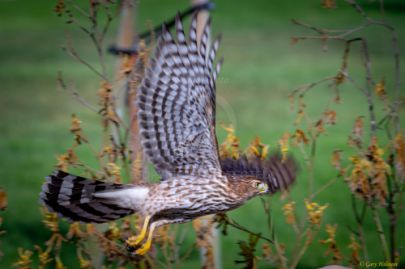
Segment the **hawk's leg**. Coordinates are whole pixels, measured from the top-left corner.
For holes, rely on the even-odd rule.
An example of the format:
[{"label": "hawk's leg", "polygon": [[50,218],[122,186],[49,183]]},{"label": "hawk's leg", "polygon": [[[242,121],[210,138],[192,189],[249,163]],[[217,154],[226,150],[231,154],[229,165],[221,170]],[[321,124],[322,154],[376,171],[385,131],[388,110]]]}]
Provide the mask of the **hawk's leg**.
[{"label": "hawk's leg", "polygon": [[148,235],[146,241],[141,247],[136,250],[135,254],[140,255],[144,255],[150,248],[152,243],[153,233],[155,229],[157,226],[158,222],[154,222],[150,225]]},{"label": "hawk's leg", "polygon": [[135,248],[139,247],[140,243],[144,240],[148,230],[151,217],[152,216],[146,216],[144,221],[142,229],[139,235],[137,236],[132,236],[127,239],[126,243],[129,250],[135,249]]}]

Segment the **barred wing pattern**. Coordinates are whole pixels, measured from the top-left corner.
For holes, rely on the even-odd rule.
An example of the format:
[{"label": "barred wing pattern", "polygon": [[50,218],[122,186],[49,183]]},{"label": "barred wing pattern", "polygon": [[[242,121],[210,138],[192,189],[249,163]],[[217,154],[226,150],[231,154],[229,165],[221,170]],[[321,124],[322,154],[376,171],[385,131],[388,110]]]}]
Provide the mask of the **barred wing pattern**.
[{"label": "barred wing pattern", "polygon": [[249,159],[244,155],[238,159],[228,158],[221,159],[221,166],[224,175],[231,179],[235,180],[239,177],[251,177],[259,180],[267,184],[269,188],[268,193],[274,193],[280,190],[287,190],[295,182],[297,171],[297,165],[294,159],[289,155],[285,160],[278,154],[274,154],[265,159],[253,158]]},{"label": "barred wing pattern", "polygon": [[163,179],[169,179],[176,175],[201,176],[221,175],[221,170],[218,157],[215,130],[215,81],[220,69],[222,61],[221,59],[214,68],[214,61],[219,44],[220,38],[218,38],[209,46],[210,19],[206,24],[198,47],[196,30],[197,22],[196,16],[194,16],[191,23],[187,42],[182,23],[177,16],[176,21],[176,41],[168,30],[164,27],[149,67],[138,90],[137,104],[139,108],[138,117],[142,143],[146,154],[154,165],[156,169]]}]

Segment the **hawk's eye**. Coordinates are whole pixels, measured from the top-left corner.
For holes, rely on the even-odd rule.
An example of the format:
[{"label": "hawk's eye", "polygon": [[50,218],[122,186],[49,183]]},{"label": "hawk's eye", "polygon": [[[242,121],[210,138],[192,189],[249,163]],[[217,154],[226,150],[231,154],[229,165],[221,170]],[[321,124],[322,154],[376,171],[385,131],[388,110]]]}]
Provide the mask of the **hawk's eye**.
[{"label": "hawk's eye", "polygon": [[268,190],[268,185],[265,183],[258,181],[254,181],[253,183],[252,181],[252,186],[260,192],[258,193],[266,193]]}]

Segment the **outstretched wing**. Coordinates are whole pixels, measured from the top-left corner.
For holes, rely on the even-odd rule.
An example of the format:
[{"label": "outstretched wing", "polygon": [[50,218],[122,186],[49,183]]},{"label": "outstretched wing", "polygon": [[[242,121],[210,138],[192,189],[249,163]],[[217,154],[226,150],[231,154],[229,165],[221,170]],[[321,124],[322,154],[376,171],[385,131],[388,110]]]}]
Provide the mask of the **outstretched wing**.
[{"label": "outstretched wing", "polygon": [[194,15],[190,28],[187,42],[182,23],[177,16],[176,21],[176,41],[168,30],[164,27],[148,69],[138,91],[137,104],[139,108],[138,119],[143,147],[147,155],[164,180],[176,175],[191,175],[200,176],[221,174],[221,170],[218,157],[215,130],[215,81],[221,65],[222,59],[214,69],[213,64],[219,44],[220,38],[218,38],[208,47],[210,24],[210,19],[204,28],[201,40],[197,41],[196,27],[198,23]]},{"label": "outstretched wing", "polygon": [[295,161],[290,155],[284,160],[279,154],[269,155],[266,159],[253,158],[249,159],[244,155],[237,159],[229,158],[221,159],[221,165],[223,173],[226,176],[230,179],[235,179],[247,177],[252,177],[267,184],[269,193],[274,193],[280,190],[287,190],[295,182],[297,171],[297,165]]}]

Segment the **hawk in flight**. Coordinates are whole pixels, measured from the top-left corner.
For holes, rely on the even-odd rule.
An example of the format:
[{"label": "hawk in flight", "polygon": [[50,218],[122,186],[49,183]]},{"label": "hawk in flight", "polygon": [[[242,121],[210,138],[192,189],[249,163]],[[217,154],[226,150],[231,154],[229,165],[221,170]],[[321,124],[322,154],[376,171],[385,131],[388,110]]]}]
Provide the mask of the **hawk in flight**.
[{"label": "hawk in flight", "polygon": [[177,17],[175,25],[175,37],[164,27],[149,66],[138,90],[137,105],[139,110],[138,119],[142,144],[145,152],[162,178],[160,183],[136,185],[128,184],[117,184],[89,179],[58,171],[47,177],[40,195],[42,201],[48,209],[74,221],[101,223],[115,220],[134,213],[140,214],[144,219],[144,224],[139,236],[128,238],[127,243],[139,256],[145,254],[150,248],[154,230],[164,224],[188,222],[200,216],[224,212],[237,208],[253,197],[263,194],[271,194],[279,190],[286,189],[295,181],[296,167],[294,162],[290,157],[283,161],[279,155],[271,156],[264,160],[242,157],[236,160],[231,158],[220,160],[215,132],[215,82],[221,66],[222,59],[214,66],[214,62],[220,41],[219,37],[209,45],[210,19],[207,23],[199,40],[197,40],[197,20],[195,15],[192,20],[188,36],[184,32],[181,20]]}]

